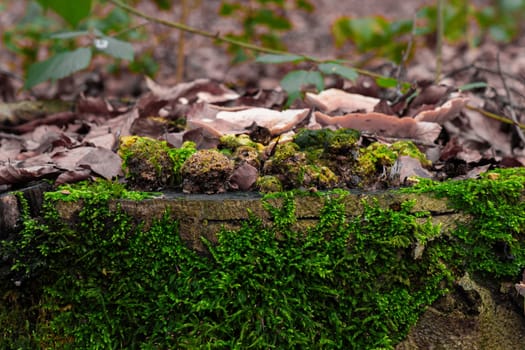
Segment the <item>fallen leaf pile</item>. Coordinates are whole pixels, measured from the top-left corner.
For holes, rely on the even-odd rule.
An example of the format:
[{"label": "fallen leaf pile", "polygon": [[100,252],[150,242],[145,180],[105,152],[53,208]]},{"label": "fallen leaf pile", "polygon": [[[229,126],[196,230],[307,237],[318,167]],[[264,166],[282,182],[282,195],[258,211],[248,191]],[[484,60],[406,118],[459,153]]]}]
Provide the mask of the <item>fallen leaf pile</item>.
[{"label": "fallen leaf pile", "polygon": [[[360,93],[357,85],[346,90],[331,88],[319,93],[306,93],[304,101],[297,101],[289,108],[285,107],[286,96],[282,91],[257,89],[237,92],[211,80],[201,79],[172,86],[162,86],[147,78],[148,93],[144,94],[134,103],[128,105],[91,97],[81,97],[74,103],[62,105],[62,111],[41,109],[32,114],[25,111],[24,118],[15,117],[19,112],[14,104],[0,104],[0,189],[6,190],[18,187],[39,179],[51,179],[60,184],[96,177],[108,179],[123,179],[122,160],[118,154],[119,141],[123,136],[136,135],[165,141],[172,147],[180,147],[184,141],[193,141],[198,149],[218,148],[224,135],[247,135],[251,141],[265,146],[262,161],[280,144],[291,141],[299,130],[340,129],[354,129],[361,132],[360,144],[364,147],[374,141],[388,145],[399,140],[411,140],[432,162],[432,167],[422,168],[419,162],[400,157],[394,171],[404,179],[412,175],[440,179],[479,173],[491,166],[521,166],[523,162],[523,144],[512,140],[512,126],[487,117],[473,107],[483,108],[492,101],[484,95],[467,92],[460,93],[452,87],[421,81],[393,101],[385,98],[381,91],[373,97]],[[229,190],[253,190],[254,177],[265,165],[259,163],[259,168],[243,163],[231,174]]]}]

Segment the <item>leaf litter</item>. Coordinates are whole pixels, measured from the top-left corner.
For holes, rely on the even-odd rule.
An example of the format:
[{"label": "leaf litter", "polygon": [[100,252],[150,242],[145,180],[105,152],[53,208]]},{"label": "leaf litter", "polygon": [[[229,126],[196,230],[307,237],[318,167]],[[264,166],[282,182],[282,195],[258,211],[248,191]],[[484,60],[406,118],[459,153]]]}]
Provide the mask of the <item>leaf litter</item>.
[{"label": "leaf litter", "polygon": [[[177,84],[163,85],[147,78],[138,84],[148,89],[131,102],[76,94],[75,100],[51,112],[41,111],[36,115],[24,113],[23,119],[16,115],[15,82],[6,74],[1,75],[2,101],[0,111],[0,190],[7,190],[19,187],[40,179],[52,179],[58,184],[98,177],[125,180],[118,151],[121,136],[138,135],[166,141],[170,147],[176,148],[188,141],[195,142],[197,149],[225,148],[220,139],[225,135],[246,135],[254,142],[263,145],[260,164],[237,163],[229,177],[226,190],[257,191],[256,179],[269,175],[264,173],[264,164],[280,145],[292,141],[299,130],[354,128],[361,132],[359,147],[364,148],[374,142],[390,145],[400,140],[411,140],[432,162],[432,166],[424,165],[413,157],[402,155],[388,169],[389,175],[401,178],[396,182],[389,182],[386,186],[403,185],[412,175],[438,179],[474,177],[481,172],[494,167],[521,166],[525,163],[524,142],[520,132],[524,101],[523,89],[525,74],[525,63],[515,59],[519,53],[511,51],[497,55],[499,48],[488,42],[474,52],[448,48],[443,53],[449,71],[440,84],[432,83],[433,52],[421,47],[407,71],[407,79],[414,82],[402,95],[396,88],[381,88],[369,77],[361,76],[354,81],[327,81],[325,90],[314,92],[307,87],[303,99],[296,100],[290,107],[286,106],[287,96],[279,87],[273,88],[226,86],[215,80],[201,78]],[[72,96],[69,89],[54,91],[54,97]],[[105,90],[112,89],[114,79],[108,78]],[[385,75],[385,65],[377,65],[377,72]],[[489,113],[502,116],[504,120],[493,118]],[[509,90],[514,99],[509,102]],[[507,70],[502,72],[497,63]],[[464,91],[461,86],[471,87]]]}]

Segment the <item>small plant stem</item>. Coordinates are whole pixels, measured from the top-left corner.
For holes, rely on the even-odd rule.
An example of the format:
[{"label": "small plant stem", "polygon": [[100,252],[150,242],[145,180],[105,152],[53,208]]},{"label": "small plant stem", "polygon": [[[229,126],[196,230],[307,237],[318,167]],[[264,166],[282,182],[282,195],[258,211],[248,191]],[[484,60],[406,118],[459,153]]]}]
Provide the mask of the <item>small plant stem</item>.
[{"label": "small plant stem", "polygon": [[512,95],[510,91],[505,78],[502,72],[499,51],[497,57],[497,68],[499,72],[501,80],[507,96],[508,101],[508,105],[507,107],[510,114],[511,119],[515,125],[516,129],[516,132],[522,142],[525,143],[525,136],[523,130],[515,124],[518,124],[518,120],[513,106],[514,106]]},{"label": "small plant stem", "polygon": [[444,7],[444,0],[438,0],[437,9],[437,34],[436,32],[437,37],[436,48],[436,64],[435,81],[436,85],[440,80],[442,69],[442,62],[443,58],[442,55],[442,51],[444,31],[444,19],[443,15]]},{"label": "small plant stem", "polygon": [[[184,78],[185,58],[185,31],[181,30],[179,33],[179,40],[177,50],[177,57],[176,76],[176,80],[178,83],[182,82]],[[189,12],[189,7],[188,0],[181,0],[181,9],[180,22],[185,25],[186,25]]]},{"label": "small plant stem", "polygon": [[[221,42],[232,44],[250,50],[261,53],[281,55],[289,55],[294,53],[286,51],[268,48],[230,38],[226,36],[222,36],[219,32],[214,33],[198,29],[179,22],[170,21],[151,16],[140,11],[124,3],[120,0],[109,0],[109,2],[136,16],[147,20],[156,23],[183,31],[212,39]],[[352,67],[357,73],[374,78],[386,78],[385,76],[363,69]],[[307,61],[310,61],[316,63],[322,63],[330,61],[302,54],[297,54]],[[342,60],[341,63],[350,64],[350,62]]]},{"label": "small plant stem", "polygon": [[[144,18],[144,19],[170,27],[216,40],[236,45],[258,52],[273,54],[290,54],[287,52],[263,47],[244,42],[223,36],[218,33],[214,33],[198,29],[179,22],[169,21],[148,15],[126,4],[119,0],[108,0],[112,3],[117,6],[138,17]],[[314,58],[304,57],[310,60],[315,60]]]},{"label": "small plant stem", "polygon": [[128,28],[122,30],[109,36],[115,38],[119,37],[120,36],[129,32],[134,31],[140,28],[150,24],[150,22],[144,22]]},{"label": "small plant stem", "polygon": [[468,105],[466,105],[465,108],[475,111],[481,114],[486,117],[499,121],[503,123],[515,125],[521,129],[525,130],[525,125],[514,121],[508,118],[485,110],[474,106]]}]

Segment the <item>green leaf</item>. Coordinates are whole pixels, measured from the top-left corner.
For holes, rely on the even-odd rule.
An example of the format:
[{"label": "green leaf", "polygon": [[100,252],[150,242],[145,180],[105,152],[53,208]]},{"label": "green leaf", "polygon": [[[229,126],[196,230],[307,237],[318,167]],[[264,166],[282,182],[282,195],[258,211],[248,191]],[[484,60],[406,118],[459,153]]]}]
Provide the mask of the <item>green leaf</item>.
[{"label": "green leaf", "polygon": [[256,24],[265,25],[273,30],[288,30],[292,27],[290,22],[287,18],[277,15],[275,12],[268,9],[259,9],[253,14],[252,21]]},{"label": "green leaf", "polygon": [[467,91],[475,89],[484,88],[485,88],[489,85],[487,83],[483,82],[474,82],[472,83],[466,84],[458,88],[461,91]]},{"label": "green leaf", "polygon": [[77,37],[82,36],[88,35],[90,33],[87,31],[66,31],[68,32],[63,32],[55,33],[50,35],[50,38],[55,39],[68,39]]},{"label": "green leaf", "polygon": [[296,4],[297,8],[310,12],[314,11],[315,8],[313,4],[308,0],[296,0]]},{"label": "green leaf", "polygon": [[335,74],[349,80],[354,81],[358,78],[358,73],[352,68],[344,66],[343,65],[331,62],[323,63],[318,66],[319,70],[325,74]]},{"label": "green leaf", "polygon": [[169,10],[173,4],[170,0],[154,0],[155,3],[159,9],[164,10]]},{"label": "green leaf", "polygon": [[390,88],[395,87],[397,86],[398,82],[395,78],[381,77],[376,79],[376,83],[381,87],[386,88]]},{"label": "green leaf", "polygon": [[87,48],[79,48],[74,51],[62,52],[44,61],[32,64],[28,69],[24,88],[28,89],[40,83],[50,79],[55,80],[68,76],[75,72],[88,67],[92,54],[91,49]]},{"label": "green leaf", "polygon": [[76,27],[78,23],[89,15],[91,10],[92,0],[73,0],[75,1],[67,0],[37,0],[45,9],[49,8],[58,14],[67,22],[72,26]]},{"label": "green leaf", "polygon": [[322,74],[320,72],[316,71],[296,70],[289,73],[282,79],[280,83],[283,89],[287,92],[288,96],[288,100],[287,105],[291,104],[295,99],[300,98],[301,94],[301,90],[303,86],[311,85],[315,85],[318,91],[322,91],[324,88],[324,82]]},{"label": "green leaf", "polygon": [[289,54],[278,55],[276,54],[263,54],[265,55],[261,55],[256,58],[256,62],[263,63],[275,64],[292,62],[295,63],[301,62],[305,60],[304,56]]},{"label": "green leaf", "polygon": [[240,4],[230,3],[225,2],[223,3],[222,3],[220,8],[219,11],[219,15],[222,16],[229,16],[233,15],[236,11],[242,8]]},{"label": "green leaf", "polygon": [[133,46],[129,43],[125,41],[119,40],[112,37],[105,36],[101,36],[101,37],[94,39],[94,46],[100,51],[119,59],[124,59],[129,61],[133,61],[134,57],[134,51]]}]

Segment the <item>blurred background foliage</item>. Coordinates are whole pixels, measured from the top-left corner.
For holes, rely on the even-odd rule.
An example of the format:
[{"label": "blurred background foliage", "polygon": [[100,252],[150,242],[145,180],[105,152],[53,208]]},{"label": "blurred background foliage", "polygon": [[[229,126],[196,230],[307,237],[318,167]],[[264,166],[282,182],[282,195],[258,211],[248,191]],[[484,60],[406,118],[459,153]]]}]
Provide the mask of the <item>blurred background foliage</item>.
[{"label": "blurred background foliage", "polygon": [[[57,79],[85,68],[74,64],[60,76],[46,64],[31,67],[61,53],[66,53],[55,60],[53,64],[63,64],[61,60],[78,47],[90,47],[88,64],[100,53],[108,54],[114,58],[105,66],[108,72],[116,72],[124,67],[133,72],[154,76],[162,63],[153,57],[155,46],[151,45],[151,26],[135,18],[112,1],[90,0],[76,0],[73,7],[66,0],[25,0],[25,13],[15,24],[3,30],[1,39],[4,45],[16,58],[16,64],[21,65],[26,77],[26,87],[30,88],[44,80]],[[398,63],[409,59],[420,46],[435,46],[438,23],[438,0],[417,9],[413,18],[389,19],[379,15],[366,17],[341,16],[326,30],[331,32],[333,47],[341,51],[364,54],[368,57],[380,57]],[[232,22],[232,30],[218,35],[267,48],[284,51],[288,50],[282,37],[295,29],[291,14],[299,12],[315,16],[322,16],[322,8],[315,8],[315,0],[260,0],[242,1],[222,0],[217,8],[217,16]],[[466,44],[476,47],[488,39],[503,43],[513,42],[524,29],[522,18],[525,11],[525,0],[493,0],[482,6],[463,0],[443,0],[443,18],[444,38],[448,44]],[[186,1],[150,0],[159,12],[182,14],[173,20],[185,23],[189,13],[204,11],[202,1]],[[253,51],[235,44],[225,44],[233,64],[253,59],[256,55]],[[180,56],[177,60],[179,80],[183,79],[184,54],[184,36],[180,35],[179,47],[174,54]],[[114,38],[120,46],[112,51],[96,45],[97,39],[103,43]],[[141,50],[140,55],[118,50],[133,50],[132,46],[124,43],[140,44]],[[135,6],[144,1],[126,1],[126,5]],[[9,5],[3,4],[3,11],[9,11]],[[1,68],[10,71],[10,66]],[[123,61],[122,57],[131,58]]]}]

